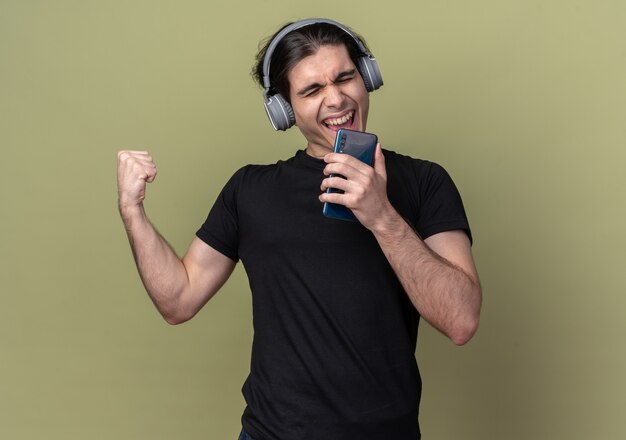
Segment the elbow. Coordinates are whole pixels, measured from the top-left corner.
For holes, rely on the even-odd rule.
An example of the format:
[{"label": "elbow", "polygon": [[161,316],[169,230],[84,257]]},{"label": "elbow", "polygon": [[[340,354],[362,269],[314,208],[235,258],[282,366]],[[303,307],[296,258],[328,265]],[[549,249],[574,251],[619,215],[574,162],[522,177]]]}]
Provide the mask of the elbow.
[{"label": "elbow", "polygon": [[178,325],[183,323],[189,320],[191,318],[187,318],[174,315],[163,315],[164,320],[169,324],[172,325]]},{"label": "elbow", "polygon": [[184,294],[177,295],[172,295],[166,300],[159,301],[153,300],[154,304],[164,320],[171,325],[178,325],[186,322],[193,318],[198,311],[186,300]]},{"label": "elbow", "polygon": [[480,313],[482,301],[482,292],[479,284],[476,283],[472,301],[468,305],[464,313],[460,315],[454,328],[448,335],[449,337],[455,345],[460,346],[464,345],[471,340],[478,330],[480,318]]},{"label": "elbow", "polygon": [[468,311],[458,319],[455,325],[448,335],[449,337],[455,345],[460,346],[464,345],[471,340],[478,330],[480,318],[480,302],[478,302],[475,307]]},{"label": "elbow", "polygon": [[181,310],[169,310],[171,311],[160,310],[161,315],[168,324],[173,325],[177,325],[182,324],[190,320],[195,314],[187,313]]},{"label": "elbow", "polygon": [[474,318],[470,318],[465,321],[462,325],[458,325],[449,335],[449,337],[456,346],[462,346],[469,342],[478,330],[479,322],[478,315]]}]

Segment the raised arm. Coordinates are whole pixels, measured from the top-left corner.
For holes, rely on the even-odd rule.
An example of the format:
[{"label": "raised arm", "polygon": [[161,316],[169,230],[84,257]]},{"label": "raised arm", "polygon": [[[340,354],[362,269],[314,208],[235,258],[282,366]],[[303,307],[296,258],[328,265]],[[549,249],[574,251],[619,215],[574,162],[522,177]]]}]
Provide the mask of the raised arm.
[{"label": "raised arm", "polygon": [[323,180],[321,189],[325,191],[328,187],[342,189],[344,193],[324,193],[319,197],[322,202],[340,203],[350,208],[361,223],[373,233],[386,257],[416,309],[425,320],[449,337],[455,344],[462,345],[473,336],[478,326],[481,303],[481,290],[471,251],[469,239],[463,231],[450,231],[436,234],[423,241],[390,204],[386,191],[386,170],[382,151],[378,145],[373,168],[345,154],[329,154],[324,158],[328,163],[324,171],[326,175],[339,174],[347,178],[329,177]]},{"label": "raised arm", "polygon": [[145,151],[133,151],[125,150],[118,153],[118,197],[119,209],[141,279],[151,299],[166,321],[171,324],[179,324],[192,318],[226,281],[234,269],[235,262],[212,248],[196,237],[193,241],[182,261],[176,254],[171,247],[150,222],[144,210],[143,201],[145,199],[146,185],[154,180],[157,172],[152,157]]}]

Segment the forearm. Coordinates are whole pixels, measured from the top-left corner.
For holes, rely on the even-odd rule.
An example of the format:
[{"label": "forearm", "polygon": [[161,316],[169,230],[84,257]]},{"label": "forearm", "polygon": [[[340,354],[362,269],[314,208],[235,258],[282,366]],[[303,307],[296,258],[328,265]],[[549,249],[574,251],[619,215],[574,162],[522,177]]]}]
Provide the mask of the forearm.
[{"label": "forearm", "polygon": [[181,298],[189,283],[186,270],[182,262],[170,246],[149,221],[142,205],[130,207],[120,207],[120,212],[126,230],[133,255],[142,281],[151,299],[159,311],[169,323],[182,322],[181,316],[185,313],[181,309]]},{"label": "forearm", "polygon": [[391,208],[382,216],[380,221],[372,231],[414,306],[423,318],[446,335],[455,343],[461,345],[468,341],[477,330],[481,301],[480,287],[477,275],[453,264],[432,250],[428,246],[397,212]]}]

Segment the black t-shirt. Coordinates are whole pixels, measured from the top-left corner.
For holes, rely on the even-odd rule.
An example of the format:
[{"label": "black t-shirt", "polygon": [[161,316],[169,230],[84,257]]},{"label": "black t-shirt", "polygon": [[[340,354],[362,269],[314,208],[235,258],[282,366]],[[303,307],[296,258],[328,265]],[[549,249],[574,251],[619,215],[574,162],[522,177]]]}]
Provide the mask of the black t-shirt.
[{"label": "black t-shirt", "polygon": [[[299,150],[293,158],[270,165],[249,165],[236,172],[221,192],[197,236],[227,257],[243,263],[252,290],[254,335],[250,373],[242,390],[248,406],[242,417],[243,427],[256,440],[335,440],[351,438],[409,440],[419,439],[418,410],[422,384],[414,355],[419,317],[372,234],[359,223],[325,218],[318,198],[325,163]],[[444,231],[460,229],[470,234],[460,195],[445,170],[435,163],[414,159],[384,150],[388,177],[387,192],[392,205],[412,225],[422,238]]]}]

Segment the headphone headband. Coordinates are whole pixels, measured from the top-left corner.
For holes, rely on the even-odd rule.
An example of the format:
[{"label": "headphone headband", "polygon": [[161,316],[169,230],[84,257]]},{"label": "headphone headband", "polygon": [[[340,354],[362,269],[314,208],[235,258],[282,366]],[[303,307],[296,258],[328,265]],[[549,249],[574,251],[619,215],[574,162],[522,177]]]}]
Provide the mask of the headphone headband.
[{"label": "headphone headband", "polygon": [[275,35],[267,49],[264,56],[263,67],[263,84],[267,92],[271,86],[269,75],[270,69],[271,58],[276,47],[281,40],[289,33],[293,31],[310,25],[323,23],[333,25],[344,31],[354,39],[363,55],[371,56],[371,54],[357,36],[353,32],[343,25],[335,21],[322,18],[311,18],[298,21],[291,24],[282,29],[279,33]]}]

